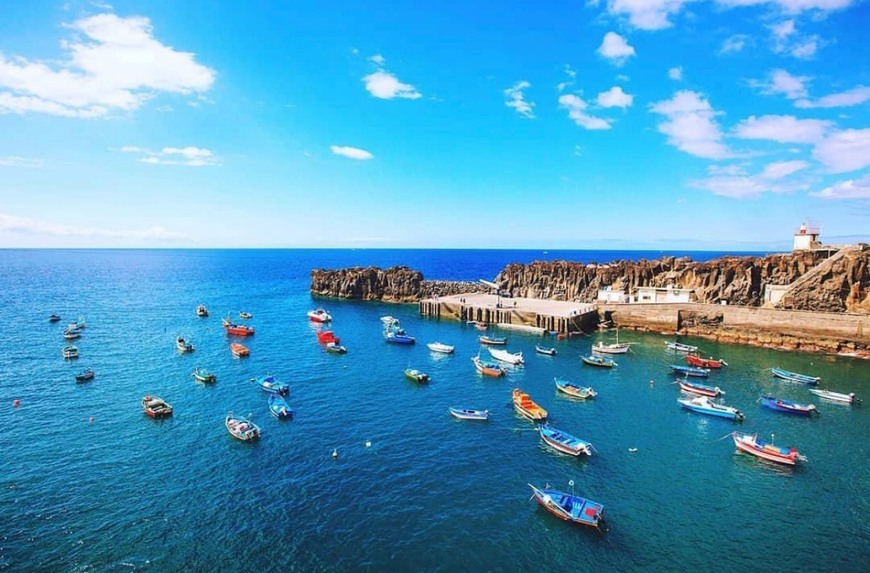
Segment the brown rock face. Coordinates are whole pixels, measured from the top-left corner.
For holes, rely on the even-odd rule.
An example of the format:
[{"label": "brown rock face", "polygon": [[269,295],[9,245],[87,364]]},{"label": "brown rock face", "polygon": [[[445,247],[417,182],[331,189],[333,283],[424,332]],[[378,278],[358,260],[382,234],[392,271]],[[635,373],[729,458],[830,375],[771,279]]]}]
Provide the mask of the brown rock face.
[{"label": "brown rock face", "polygon": [[357,267],[333,270],[316,269],[311,272],[311,293],[316,295],[343,298],[369,300],[381,300],[393,302],[413,302],[419,300],[423,278],[422,273],[403,266],[396,266],[384,270],[377,267]]},{"label": "brown rock face", "polygon": [[870,314],[870,252],[870,246],[863,244],[843,249],[800,278],[778,304],[779,308],[803,310],[815,310],[831,312],[849,312],[863,314]]}]

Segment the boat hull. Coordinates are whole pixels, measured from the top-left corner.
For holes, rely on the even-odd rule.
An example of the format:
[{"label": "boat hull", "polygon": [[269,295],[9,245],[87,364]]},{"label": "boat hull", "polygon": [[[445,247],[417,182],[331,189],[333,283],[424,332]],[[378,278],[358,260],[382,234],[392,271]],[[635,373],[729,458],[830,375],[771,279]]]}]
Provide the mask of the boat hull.
[{"label": "boat hull", "polygon": [[785,371],[777,368],[773,368],[772,371],[773,376],[790,382],[807,384],[808,385],[817,385],[821,379],[820,377],[813,377],[792,372]]},{"label": "boat hull", "polygon": [[741,451],[765,460],[784,465],[795,466],[799,458],[798,452],[793,449],[787,450],[789,454],[782,454],[782,448],[773,447],[780,452],[769,449],[766,445],[760,446],[756,443],[748,442],[735,432],[732,436],[734,442],[737,450]]},{"label": "boat hull", "polygon": [[[565,521],[592,527],[600,530],[604,516],[604,509],[602,505],[590,500],[553,490],[543,490],[529,484],[533,491],[533,495],[538,503],[551,514]],[[570,510],[559,504],[558,500],[570,504]]]},{"label": "boat hull", "polygon": [[536,353],[544,355],[553,356],[555,356],[557,352],[555,348],[547,348],[536,346]]},{"label": "boat hull", "polygon": [[701,396],[716,397],[724,393],[717,387],[711,387],[703,385],[687,383],[681,380],[679,383],[680,390],[684,392]]},{"label": "boat hull", "polygon": [[[543,442],[559,452],[576,457],[580,456],[581,454],[592,455],[591,444],[578,439],[578,438],[557,431],[552,434],[548,432],[545,427],[540,427],[540,434]],[[558,439],[559,434],[568,440],[576,443],[572,445]]]},{"label": "boat hull", "polygon": [[484,411],[464,409],[450,408],[449,409],[450,414],[454,417],[461,420],[482,421],[487,421],[489,416],[488,411],[484,410]]},{"label": "boat hull", "polygon": [[709,370],[697,368],[683,366],[677,365],[671,365],[670,367],[673,373],[690,377],[705,378],[709,377]]},{"label": "boat hull", "polygon": [[594,357],[580,356],[581,360],[586,364],[592,366],[606,368],[611,368],[616,366],[615,362],[609,359],[598,357]]},{"label": "boat hull", "polygon": [[725,363],[721,360],[709,359],[704,359],[690,354],[685,357],[686,363],[690,366],[701,368],[716,369],[721,369]]},{"label": "boat hull", "polygon": [[630,346],[626,344],[605,344],[600,342],[592,347],[592,351],[596,353],[615,354],[624,354],[630,352]]},{"label": "boat hull", "polygon": [[743,421],[743,415],[737,410],[725,410],[707,407],[699,405],[693,404],[689,401],[679,400],[679,402],[684,409],[700,414],[709,416],[716,417],[737,421]]},{"label": "boat hull", "polygon": [[817,412],[815,406],[798,404],[788,401],[782,400],[772,397],[763,396],[760,403],[765,407],[772,410],[793,415],[808,417]]},{"label": "boat hull", "polygon": [[846,404],[852,404],[860,401],[855,395],[854,393],[846,394],[822,390],[810,389],[809,391],[823,399]]},{"label": "boat hull", "polygon": [[482,336],[478,338],[478,339],[481,344],[491,346],[503,346],[507,344],[507,338],[493,338]]}]

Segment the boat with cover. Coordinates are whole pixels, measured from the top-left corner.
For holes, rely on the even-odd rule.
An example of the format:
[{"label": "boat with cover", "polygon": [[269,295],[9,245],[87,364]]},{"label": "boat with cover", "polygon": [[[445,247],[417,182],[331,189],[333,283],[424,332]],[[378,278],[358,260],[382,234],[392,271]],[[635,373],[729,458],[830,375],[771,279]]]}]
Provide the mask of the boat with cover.
[{"label": "boat with cover", "polygon": [[64,330],[63,335],[64,338],[69,340],[78,338],[81,336],[82,332],[80,329],[68,327],[68,328]]},{"label": "boat with cover", "polygon": [[471,359],[473,362],[476,369],[480,374],[488,376],[497,377],[504,376],[506,373],[505,369],[497,363],[481,360],[479,356],[476,356]]},{"label": "boat with cover", "polygon": [[235,343],[230,344],[230,349],[232,354],[237,357],[246,357],[250,355],[250,350],[242,344]]},{"label": "boat with cover", "polygon": [[333,331],[328,330],[326,331],[320,331],[316,333],[318,340],[318,342],[326,344],[332,343],[336,344],[340,344],[340,339],[334,335]]},{"label": "boat with cover", "polygon": [[677,382],[679,385],[681,391],[692,394],[711,397],[717,397],[726,393],[717,386],[711,386],[693,382],[686,380],[678,379]]},{"label": "boat with cover", "polygon": [[479,410],[456,408],[449,407],[448,409],[451,415],[458,419],[463,420],[486,421],[489,419],[489,414],[488,410]]},{"label": "boat with cover", "polygon": [[250,326],[238,324],[231,322],[228,317],[223,319],[223,327],[228,334],[238,336],[249,336],[255,334],[255,329]]},{"label": "boat with cover", "polygon": [[535,347],[536,353],[545,355],[554,356],[557,354],[556,348],[550,347],[544,347],[540,345],[536,344]]},{"label": "boat with cover", "polygon": [[75,376],[76,383],[86,382],[91,380],[95,377],[95,373],[92,369],[88,368]]},{"label": "boat with cover", "polygon": [[241,416],[236,416],[231,412],[226,416],[225,425],[229,433],[234,437],[242,441],[250,441],[260,436],[260,428],[249,420]]},{"label": "boat with cover", "polygon": [[739,421],[744,421],[744,415],[736,408],[719,404],[714,402],[707,396],[700,396],[690,399],[679,399],[678,402],[683,408],[697,413]]},{"label": "boat with cover", "polygon": [[696,354],[687,354],[685,357],[686,363],[690,366],[701,368],[714,369],[719,369],[728,364],[723,359],[713,359],[712,357],[706,358],[702,358]]},{"label": "boat with cover", "polygon": [[399,324],[399,320],[391,316],[387,315],[388,316],[384,316],[380,317],[380,321],[386,326],[395,325]]},{"label": "boat with cover", "polygon": [[583,399],[594,398],[598,394],[590,387],[582,387],[561,378],[557,377],[553,380],[558,391],[573,397]]},{"label": "boat with cover", "polygon": [[798,461],[806,462],[807,458],[799,453],[795,447],[785,448],[763,442],[757,438],[757,434],[747,434],[735,431],[731,434],[737,450],[747,453],[765,460],[791,466],[795,466]]},{"label": "boat with cover", "polygon": [[429,375],[417,369],[408,368],[404,370],[405,377],[412,381],[419,383],[424,383],[429,381],[430,379]]},{"label": "boat with cover", "polygon": [[276,393],[272,393],[268,398],[268,404],[271,414],[278,419],[289,419],[292,415],[292,410],[289,406],[284,397]]},{"label": "boat with cover", "polygon": [[239,318],[244,319],[251,319],[253,315],[249,312],[244,311],[240,311],[239,314]]},{"label": "boat with cover", "polygon": [[559,452],[574,456],[578,456],[581,454],[592,455],[595,450],[593,445],[589,442],[578,438],[572,435],[552,427],[547,424],[541,424],[538,429],[542,440],[548,445]]},{"label": "boat with cover", "polygon": [[205,383],[212,383],[216,382],[216,376],[214,373],[210,373],[204,369],[196,367],[192,374],[192,375],[197,381]]},{"label": "boat with cover", "polygon": [[499,337],[493,336],[481,335],[478,339],[481,344],[488,345],[500,345],[502,346],[507,344],[507,337]]},{"label": "boat with cover", "polygon": [[515,410],[521,415],[533,421],[545,421],[549,413],[532,400],[529,395],[516,387],[512,392],[512,400]]},{"label": "boat with cover", "polygon": [[430,351],[438,353],[446,354],[450,354],[454,352],[455,347],[451,345],[444,344],[438,341],[430,343],[428,343],[427,346]]},{"label": "boat with cover", "polygon": [[498,349],[488,348],[489,353],[495,360],[513,365],[519,365],[524,364],[524,360],[522,352],[515,353],[511,353],[503,349]]},{"label": "boat with cover", "polygon": [[673,350],[677,352],[698,352],[698,347],[677,342],[673,341],[666,341],[665,344],[667,348]]},{"label": "boat with cover", "polygon": [[49,317],[48,321],[53,323],[55,322],[59,322],[61,319],[60,315],[52,314]]},{"label": "boat with cover", "polygon": [[604,357],[600,356],[592,355],[585,356],[581,355],[580,358],[584,363],[592,366],[610,368],[617,366],[616,362],[609,358]]},{"label": "boat with cover", "polygon": [[152,396],[148,395],[143,397],[141,401],[144,413],[151,418],[163,418],[172,415],[174,409],[169,404],[162,399],[156,396]]},{"label": "boat with cover", "polygon": [[385,340],[389,343],[411,345],[415,344],[415,338],[407,334],[404,329],[400,328],[396,322],[395,324],[388,326],[384,331]]},{"label": "boat with cover", "polygon": [[205,305],[200,304],[202,305],[197,306],[196,311],[196,315],[199,317],[208,317],[209,313]]},{"label": "boat with cover", "polygon": [[862,401],[853,393],[840,393],[827,390],[817,389],[809,389],[810,392],[824,399],[837,402],[853,404]]},{"label": "boat with cover", "polygon": [[704,378],[709,377],[710,371],[709,369],[690,367],[691,366],[676,365],[672,364],[670,367],[673,373],[690,377],[702,377]]},{"label": "boat with cover", "polygon": [[335,342],[328,342],[325,346],[327,352],[337,354],[342,354],[347,353],[347,348]]},{"label": "boat with cover", "polygon": [[818,413],[814,404],[800,404],[787,400],[770,396],[760,396],[761,405],[773,410],[801,416],[810,416],[814,413]]},{"label": "boat with cover", "polygon": [[528,483],[537,502],[549,512],[562,520],[593,527],[600,530],[604,516],[604,507],[599,503],[572,494],[550,489],[540,489]]},{"label": "boat with cover", "polygon": [[307,315],[310,321],[320,323],[324,323],[332,321],[332,316],[326,311],[322,308],[317,308],[317,309],[308,311]]},{"label": "boat with cover", "polygon": [[288,385],[277,380],[271,375],[249,379],[251,382],[259,386],[263,391],[284,396],[289,394],[290,389]]},{"label": "boat with cover", "polygon": [[77,347],[73,345],[68,345],[62,348],[62,355],[64,359],[70,359],[79,357],[79,352]]},{"label": "boat with cover", "polygon": [[192,352],[196,349],[193,344],[187,341],[182,337],[177,337],[176,343],[176,347],[178,351],[182,353],[187,353]]},{"label": "boat with cover", "polygon": [[793,372],[791,372],[778,368],[772,368],[772,372],[773,376],[782,379],[792,382],[808,384],[809,385],[816,385],[821,379],[821,377],[815,377]]}]

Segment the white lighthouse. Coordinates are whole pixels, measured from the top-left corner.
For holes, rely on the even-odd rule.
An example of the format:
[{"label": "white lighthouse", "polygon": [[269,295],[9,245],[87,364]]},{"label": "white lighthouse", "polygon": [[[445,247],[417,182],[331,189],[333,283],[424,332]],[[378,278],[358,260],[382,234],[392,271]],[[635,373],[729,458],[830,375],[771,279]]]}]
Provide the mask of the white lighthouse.
[{"label": "white lighthouse", "polygon": [[794,235],[793,251],[804,250],[809,250],[821,247],[821,243],[819,242],[820,228],[815,226],[810,226],[804,221]]}]

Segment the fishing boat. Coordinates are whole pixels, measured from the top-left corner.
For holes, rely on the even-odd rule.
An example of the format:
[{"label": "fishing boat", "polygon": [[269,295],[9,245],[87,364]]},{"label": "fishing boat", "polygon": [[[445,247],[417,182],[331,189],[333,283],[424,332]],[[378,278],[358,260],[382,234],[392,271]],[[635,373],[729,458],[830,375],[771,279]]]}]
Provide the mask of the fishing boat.
[{"label": "fishing boat", "polygon": [[141,401],[144,413],[151,418],[163,418],[172,415],[173,411],[173,407],[158,396],[144,396]]},{"label": "fishing boat", "polygon": [[239,318],[244,319],[251,319],[253,315],[249,312],[244,311],[240,311],[239,314]]},{"label": "fishing boat", "polygon": [[276,393],[272,393],[268,398],[268,403],[269,409],[273,416],[279,419],[289,419],[292,415],[292,410],[289,406],[284,397]]},{"label": "fishing boat", "polygon": [[796,415],[805,416],[810,416],[814,413],[818,413],[814,404],[800,404],[787,400],[770,396],[760,396],[761,405],[775,411],[783,412]]},{"label": "fishing boat", "polygon": [[92,380],[95,376],[95,372],[89,368],[76,375],[75,378],[76,382],[79,383],[86,382]]},{"label": "fishing boat", "polygon": [[560,430],[553,428],[546,424],[541,424],[538,429],[542,440],[548,445],[559,452],[575,456],[579,456],[581,454],[592,455],[595,450],[592,444]]},{"label": "fishing boat", "polygon": [[387,327],[384,331],[385,340],[389,343],[411,345],[415,344],[415,338],[409,335],[396,323]]},{"label": "fishing boat", "polygon": [[584,363],[592,366],[610,368],[617,366],[616,362],[609,358],[594,355],[590,355],[586,356],[581,355],[580,358]]},{"label": "fishing boat", "polygon": [[63,337],[66,339],[75,339],[80,337],[82,333],[81,329],[73,328],[69,328],[69,327],[63,331]]},{"label": "fishing boat", "polygon": [[685,357],[686,363],[690,366],[709,369],[719,369],[728,364],[723,359],[702,358],[696,354],[687,354]]},{"label": "fishing boat", "polygon": [[556,348],[550,347],[544,347],[540,345],[536,344],[535,347],[536,353],[545,355],[554,356],[557,354]]},{"label": "fishing boat", "polygon": [[225,421],[225,425],[230,434],[234,437],[242,441],[250,441],[260,436],[260,428],[245,418],[240,416],[234,416],[231,411],[226,417]]},{"label": "fishing boat", "polygon": [[325,344],[333,343],[338,344],[340,343],[340,339],[334,335],[333,331],[328,330],[326,331],[320,331],[315,334],[317,334],[318,342]]},{"label": "fishing boat", "polygon": [[230,349],[232,354],[237,357],[246,357],[250,355],[250,350],[242,344],[235,343],[230,344]]},{"label": "fishing boat", "polygon": [[194,345],[187,341],[182,337],[178,337],[176,341],[176,347],[178,351],[182,353],[186,353],[193,352],[195,349]]},{"label": "fishing boat", "polygon": [[251,382],[259,386],[264,391],[273,394],[278,394],[284,396],[288,395],[290,390],[289,385],[276,380],[274,376],[270,375],[250,379]]},{"label": "fishing boat", "polygon": [[73,345],[68,345],[62,348],[62,355],[64,359],[70,359],[79,357],[79,352],[77,347]]},{"label": "fishing boat", "polygon": [[673,341],[666,341],[665,344],[667,348],[675,351],[676,352],[683,352],[687,353],[692,352],[698,352],[698,347],[677,342]]},{"label": "fishing boat", "polygon": [[715,397],[726,394],[718,386],[714,387],[698,383],[690,382],[687,380],[681,380],[677,380],[681,391],[688,393],[702,396]]},{"label": "fishing boat", "polygon": [[347,348],[335,342],[328,342],[325,346],[327,352],[337,354],[342,354],[347,353]]},{"label": "fishing boat", "polygon": [[444,344],[437,341],[432,343],[428,343],[427,346],[430,351],[438,353],[449,354],[454,353],[455,347],[451,345]]},{"label": "fishing boat", "polygon": [[192,375],[197,381],[205,383],[212,383],[216,382],[216,375],[198,367],[196,367],[192,374]]},{"label": "fishing boat", "polygon": [[772,371],[773,376],[792,382],[808,384],[809,385],[816,385],[821,379],[821,377],[815,377],[792,372],[777,368],[773,368]]},{"label": "fishing boat", "polygon": [[495,360],[513,365],[520,365],[524,363],[522,352],[515,353],[511,353],[503,349],[498,349],[488,348],[489,353]]},{"label": "fishing boat", "polygon": [[399,324],[399,320],[391,316],[387,315],[388,316],[384,316],[380,317],[380,321],[386,326],[395,325]]},{"label": "fishing boat", "polygon": [[475,329],[481,331],[485,331],[489,328],[487,323],[479,322],[475,322],[474,325]]},{"label": "fishing boat", "polygon": [[48,321],[54,323],[54,322],[58,322],[62,319],[61,318],[60,316],[55,314],[51,314],[48,319]]},{"label": "fishing boat", "polygon": [[809,389],[810,392],[824,399],[837,402],[853,404],[862,401],[853,393],[840,393],[827,390],[817,389]]},{"label": "fishing boat", "polygon": [[512,400],[515,410],[521,415],[533,421],[545,421],[548,415],[547,411],[534,402],[527,393],[522,392],[520,388],[515,388],[512,393]]},{"label": "fishing boat", "polygon": [[481,335],[478,339],[481,344],[488,345],[500,345],[502,346],[507,344],[507,337],[499,337],[493,336]]},{"label": "fishing boat", "polygon": [[495,362],[482,361],[479,356],[474,356],[472,360],[476,369],[480,374],[488,376],[497,377],[507,374],[504,368]]},{"label": "fishing boat", "polygon": [[238,336],[249,336],[255,334],[255,329],[250,326],[238,324],[231,322],[228,317],[223,319],[223,327],[228,334]]},{"label": "fishing boat", "polygon": [[619,343],[619,333],[617,328],[616,335],[616,343],[606,343],[603,341],[599,341],[594,345],[592,347],[592,352],[612,354],[622,354],[630,352],[631,343]]},{"label": "fishing boat", "polygon": [[73,328],[78,329],[80,330],[85,328],[86,326],[86,322],[84,318],[80,317],[79,317],[75,323],[71,323],[68,328]]},{"label": "fishing boat", "polygon": [[332,316],[326,311],[322,307],[317,309],[308,311],[307,315],[310,321],[320,323],[324,323],[332,321]]},{"label": "fishing boat", "polygon": [[537,502],[549,512],[562,520],[593,527],[600,530],[604,516],[604,507],[599,503],[571,494],[550,489],[540,489],[528,483]]},{"label": "fishing boat", "polygon": [[200,304],[202,305],[197,306],[196,311],[196,315],[199,317],[208,317],[209,313],[205,305]]},{"label": "fishing boat", "polygon": [[670,367],[673,373],[690,377],[702,377],[704,378],[709,377],[710,371],[709,369],[698,368],[687,366],[671,364]]},{"label": "fishing boat", "polygon": [[429,375],[419,370],[409,368],[404,370],[405,377],[412,381],[420,383],[424,383],[429,381],[430,379]]},{"label": "fishing boat", "polygon": [[478,410],[454,408],[450,407],[448,409],[451,415],[458,419],[463,420],[485,421],[489,419],[489,414],[488,410]]},{"label": "fishing boat", "polygon": [[739,421],[743,421],[744,415],[736,408],[719,404],[714,402],[707,396],[700,396],[690,399],[679,399],[678,402],[683,408],[697,413]]},{"label": "fishing boat", "polygon": [[553,380],[558,391],[573,397],[583,399],[594,398],[598,394],[590,387],[582,387],[561,378],[557,377]]},{"label": "fishing boat", "polygon": [[777,463],[793,466],[799,461],[806,462],[807,458],[801,455],[796,448],[792,447],[788,448],[784,448],[771,444],[766,443],[758,439],[756,434],[747,434],[735,431],[731,433],[736,448],[740,451],[748,453],[759,458]]}]

